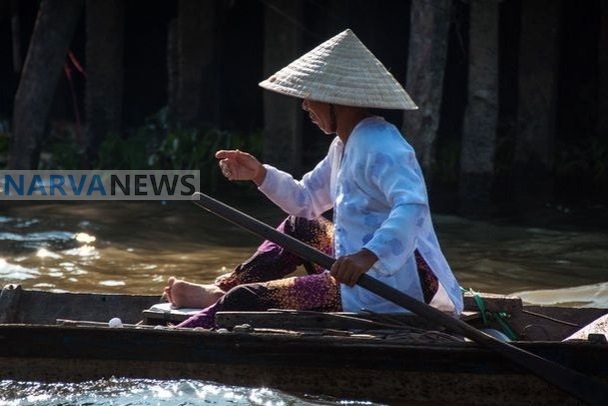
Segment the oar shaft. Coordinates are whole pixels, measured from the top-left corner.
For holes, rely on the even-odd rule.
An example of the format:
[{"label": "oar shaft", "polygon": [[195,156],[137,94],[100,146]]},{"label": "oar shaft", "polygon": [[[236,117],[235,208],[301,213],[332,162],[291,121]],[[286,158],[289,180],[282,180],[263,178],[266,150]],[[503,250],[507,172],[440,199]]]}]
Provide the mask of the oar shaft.
[{"label": "oar shaft", "polygon": [[[604,405],[608,397],[608,385],[573,370],[512,345],[501,341],[476,329],[468,324],[389,286],[364,273],[359,279],[357,284],[375,294],[404,308],[424,319],[443,326],[452,331],[462,335],[499,353],[550,383],[582,401],[594,405]],[[260,221],[225,204],[204,194],[196,192],[192,197],[194,203],[212,213],[257,235],[284,247],[289,251],[326,269],[330,269],[335,259],[311,247],[292,237],[282,233]]]}]

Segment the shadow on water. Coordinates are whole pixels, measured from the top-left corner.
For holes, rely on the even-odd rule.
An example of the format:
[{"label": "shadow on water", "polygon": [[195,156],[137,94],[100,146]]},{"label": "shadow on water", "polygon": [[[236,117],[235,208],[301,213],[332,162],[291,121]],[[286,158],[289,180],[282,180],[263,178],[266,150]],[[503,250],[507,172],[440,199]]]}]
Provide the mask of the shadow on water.
[{"label": "shadow on water", "polygon": [[[194,281],[206,282],[231,269],[250,255],[261,239],[197,207],[188,201],[158,202],[111,202],[11,202],[0,208],[0,283],[21,283],[23,287],[57,291],[76,291],[126,293],[160,293],[168,277],[175,276]],[[606,274],[608,261],[608,233],[604,230],[556,222],[546,213],[522,226],[510,221],[475,221],[449,215],[435,214],[434,221],[442,247],[462,286],[476,290],[507,294],[540,289],[551,290],[589,285],[593,296],[608,278]],[[225,202],[269,224],[277,225],[285,215],[261,196]],[[579,290],[571,302],[581,303],[581,294]]]}]

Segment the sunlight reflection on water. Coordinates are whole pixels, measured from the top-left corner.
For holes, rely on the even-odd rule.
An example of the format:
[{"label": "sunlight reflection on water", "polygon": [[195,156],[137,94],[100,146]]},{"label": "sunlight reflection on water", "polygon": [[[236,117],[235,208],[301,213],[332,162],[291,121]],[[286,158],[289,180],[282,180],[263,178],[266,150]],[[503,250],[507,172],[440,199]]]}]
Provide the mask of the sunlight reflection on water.
[{"label": "sunlight reflection on water", "polygon": [[[60,291],[80,291],[114,293],[160,293],[165,282],[171,275],[194,281],[209,282],[246,259],[260,242],[259,238],[186,202],[175,202],[166,204],[135,202],[96,202],[71,203],[23,204],[6,207],[0,217],[0,283],[21,283],[23,287]],[[556,230],[472,221],[453,216],[435,215],[435,224],[444,252],[462,286],[480,291],[509,294],[522,291],[559,289],[587,285],[594,289],[595,284],[605,282],[608,259],[608,233]],[[268,205],[260,197],[260,201],[240,210],[275,226],[284,216],[279,210]],[[580,301],[580,290],[575,301]]]},{"label": "sunlight reflection on water", "polygon": [[226,386],[208,382],[188,380],[167,380],[121,379],[114,378],[76,383],[49,383],[0,381],[0,405],[9,406],[34,405],[38,406],[47,405],[95,405],[99,406],[112,405],[151,405],[198,405],[202,404],[219,405],[261,405],[268,406],[297,405],[329,405],[334,404],[373,405],[367,402],[340,401],[316,398],[302,398],[266,388],[251,388]]}]

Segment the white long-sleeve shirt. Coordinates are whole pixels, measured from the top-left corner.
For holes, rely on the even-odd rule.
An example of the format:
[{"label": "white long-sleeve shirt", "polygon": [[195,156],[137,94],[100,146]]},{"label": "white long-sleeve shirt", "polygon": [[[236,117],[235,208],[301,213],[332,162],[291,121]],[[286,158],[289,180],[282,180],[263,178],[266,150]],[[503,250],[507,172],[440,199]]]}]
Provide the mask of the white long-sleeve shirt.
[{"label": "white long-sleeve shirt", "polygon": [[[267,172],[265,179],[258,189],[288,214],[313,219],[334,207],[334,250],[336,257],[354,253],[363,248],[370,250],[379,258],[367,274],[423,302],[423,295],[413,251],[418,250],[438,278],[440,285],[439,296],[443,295],[444,300],[438,299],[434,305],[445,310],[452,310],[457,314],[462,311],[462,295],[458,284],[441,250],[432,224],[425,183],[413,149],[405,140],[395,126],[378,117],[371,117],[363,120],[355,126],[345,145],[338,137],[334,139],[325,158],[299,181],[289,174],[265,164]],[[403,312],[403,308],[379,297],[359,286],[351,287],[341,284],[342,307],[344,311],[355,312],[365,309],[380,313]]]}]

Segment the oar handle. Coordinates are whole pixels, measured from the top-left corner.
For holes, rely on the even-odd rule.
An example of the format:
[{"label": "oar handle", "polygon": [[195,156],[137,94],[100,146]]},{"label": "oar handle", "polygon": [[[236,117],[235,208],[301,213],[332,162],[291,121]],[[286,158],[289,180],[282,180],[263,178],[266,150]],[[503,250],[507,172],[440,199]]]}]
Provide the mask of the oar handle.
[{"label": "oar handle", "polygon": [[[608,385],[571,369],[504,342],[484,333],[468,324],[418,300],[366,274],[362,274],[356,284],[381,297],[398,305],[426,320],[445,327],[453,332],[460,334],[499,353],[550,383],[582,401],[592,405],[605,405],[608,398]],[[335,259],[316,249],[307,245],[292,237],[282,233],[260,221],[202,193],[196,192],[192,197],[193,202],[204,209],[265,239],[273,242],[283,247],[289,251],[326,269],[330,269]]]}]

